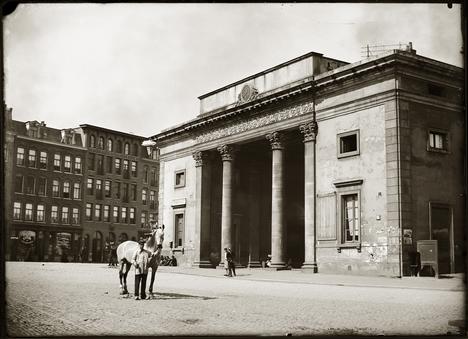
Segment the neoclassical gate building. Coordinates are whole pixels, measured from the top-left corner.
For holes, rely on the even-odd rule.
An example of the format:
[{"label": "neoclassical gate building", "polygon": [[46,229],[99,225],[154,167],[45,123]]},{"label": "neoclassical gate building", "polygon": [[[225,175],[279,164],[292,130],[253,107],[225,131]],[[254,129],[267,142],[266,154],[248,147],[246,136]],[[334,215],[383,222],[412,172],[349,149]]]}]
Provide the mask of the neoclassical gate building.
[{"label": "neoclassical gate building", "polygon": [[240,265],[259,267],[269,254],[273,268],[289,266],[323,272],[344,272],[395,276],[408,275],[410,260],[419,240],[438,240],[438,260],[440,273],[463,271],[464,179],[464,119],[461,96],[463,69],[418,55],[411,49],[395,50],[351,64],[312,52],[236,82],[199,97],[200,113],[193,119],[151,137],[160,151],[159,222],[166,226],[165,249],[171,248],[182,265],[213,267],[219,263],[224,246],[232,248]]}]

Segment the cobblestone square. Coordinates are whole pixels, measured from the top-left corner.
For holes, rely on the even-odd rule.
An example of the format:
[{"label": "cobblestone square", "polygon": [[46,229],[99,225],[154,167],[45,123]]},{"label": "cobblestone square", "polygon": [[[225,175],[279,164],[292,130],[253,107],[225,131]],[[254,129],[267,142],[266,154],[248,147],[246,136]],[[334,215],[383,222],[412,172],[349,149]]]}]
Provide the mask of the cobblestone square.
[{"label": "cobblestone square", "polygon": [[[118,270],[101,264],[6,262],[7,331],[10,336],[22,336],[118,335],[131,336],[154,335],[159,336],[178,335],[334,335],[439,335],[459,333],[457,328],[449,325],[449,321],[464,319],[464,290],[461,278],[441,279],[427,278],[427,288],[423,283],[425,278],[403,279],[354,277],[306,274],[299,271],[274,272],[263,270],[239,269],[237,278],[223,277],[223,270],[196,269],[184,269],[177,267],[160,267],[155,280],[156,297],[151,300],[135,301],[132,294],[128,297],[119,296]],[[129,291],[133,294],[134,271],[128,275]]]}]

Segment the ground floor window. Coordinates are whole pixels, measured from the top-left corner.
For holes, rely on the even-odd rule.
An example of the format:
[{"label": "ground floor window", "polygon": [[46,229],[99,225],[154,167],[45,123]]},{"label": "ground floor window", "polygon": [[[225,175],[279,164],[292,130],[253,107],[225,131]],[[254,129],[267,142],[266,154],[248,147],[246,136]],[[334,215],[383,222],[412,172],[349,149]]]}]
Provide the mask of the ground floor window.
[{"label": "ground floor window", "polygon": [[176,212],[174,216],[174,223],[175,227],[174,232],[174,247],[183,247],[184,243],[183,241],[184,237],[184,213],[182,212]]},{"label": "ground floor window", "polygon": [[343,233],[342,231],[343,239],[343,243],[358,243],[360,240],[360,229],[358,203],[358,193],[354,194],[341,195],[342,207],[342,221]]}]

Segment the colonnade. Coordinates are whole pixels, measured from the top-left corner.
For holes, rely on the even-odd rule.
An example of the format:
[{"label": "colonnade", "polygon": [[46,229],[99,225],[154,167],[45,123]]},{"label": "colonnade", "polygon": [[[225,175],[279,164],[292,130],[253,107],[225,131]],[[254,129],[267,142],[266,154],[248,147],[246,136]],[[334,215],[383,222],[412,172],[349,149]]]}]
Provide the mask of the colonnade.
[{"label": "colonnade", "polygon": [[[284,182],[284,133],[280,131],[275,131],[264,136],[270,143],[272,154],[271,235],[271,267],[278,268],[286,266],[286,232],[284,202],[285,191]],[[302,267],[317,271],[316,254],[316,232],[315,225],[316,218],[315,155],[316,136],[318,131],[317,122],[313,121],[299,126],[299,130],[303,134],[304,150],[304,223],[305,259]],[[224,253],[224,248],[232,248],[234,244],[232,243],[233,165],[236,155],[236,146],[224,144],[216,148],[222,159],[222,197],[221,220],[221,236],[220,253]],[[206,210],[209,198],[205,194],[210,189],[206,185],[209,178],[208,170],[203,152],[198,151],[193,154],[197,169],[197,197],[196,242],[199,247],[197,257],[207,257],[202,253],[210,237],[205,230],[207,219],[202,217],[208,213]],[[260,266],[258,259],[258,247],[250,246],[249,250],[254,260],[248,262],[250,267]],[[258,227],[250,227],[249,232],[251,243],[259,240],[259,232]],[[250,183],[253,187],[258,180],[255,170],[251,170]],[[249,214],[253,217],[252,224],[258,226],[258,214],[251,210]],[[203,267],[203,261],[201,260],[195,263]]]}]

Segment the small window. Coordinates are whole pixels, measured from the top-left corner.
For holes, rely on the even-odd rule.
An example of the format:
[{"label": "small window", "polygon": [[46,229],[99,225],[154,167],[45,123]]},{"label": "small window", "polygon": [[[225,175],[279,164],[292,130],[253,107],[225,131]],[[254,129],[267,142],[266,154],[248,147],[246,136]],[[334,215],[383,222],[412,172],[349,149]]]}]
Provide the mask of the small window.
[{"label": "small window", "polygon": [[96,136],[92,135],[90,137],[90,146],[91,148],[95,148],[96,146],[95,137]]},{"label": "small window", "polygon": [[30,167],[36,167],[36,151],[34,150],[29,150],[28,165]]},{"label": "small window", "polygon": [[80,183],[74,183],[73,199],[74,198],[76,200],[81,199],[81,187]]},{"label": "small window", "polygon": [[26,178],[25,191],[26,194],[34,194],[35,188],[35,177],[31,176],[27,176]]},{"label": "small window", "polygon": [[36,221],[39,222],[44,222],[45,220],[44,218],[45,214],[45,210],[44,205],[40,204],[37,205],[36,214]]},{"label": "small window", "polygon": [[93,153],[89,153],[88,158],[88,169],[91,170],[95,170],[95,154]]},{"label": "small window", "polygon": [[24,166],[25,162],[25,152],[24,148],[20,147],[18,147],[17,150],[17,160],[16,164],[20,166]]},{"label": "small window", "polygon": [[130,224],[134,224],[136,223],[135,214],[136,211],[135,208],[131,207],[129,209],[129,222]]},{"label": "small window", "polygon": [[47,195],[46,194],[46,182],[47,182],[46,178],[42,177],[39,177],[38,180],[37,194],[43,196]]},{"label": "small window", "polygon": [[101,135],[101,137],[99,137],[98,148],[104,150],[105,148],[104,139]]},{"label": "small window", "polygon": [[77,174],[81,174],[81,168],[82,170],[81,161],[81,157],[75,157],[75,161],[74,165],[75,173]]},{"label": "small window", "polygon": [[118,206],[114,206],[113,209],[113,221],[117,223],[119,223],[119,208]]},{"label": "small window", "polygon": [[337,142],[338,146],[338,158],[353,156],[359,154],[359,130],[338,134],[338,138]]},{"label": "small window", "polygon": [[175,228],[174,237],[175,235],[174,243],[174,247],[183,247],[184,245],[184,213],[176,213],[175,216],[174,220]]},{"label": "small window", "polygon": [[110,206],[108,205],[104,205],[103,216],[105,222],[109,222],[110,220]]},{"label": "small window", "polygon": [[54,197],[58,197],[60,196],[59,191],[59,181],[57,180],[53,180],[52,185],[52,196]]},{"label": "small window", "polygon": [[42,169],[47,169],[47,153],[42,151],[40,153],[40,159],[39,168]]},{"label": "small window", "polygon": [[428,133],[428,151],[448,152],[448,133],[443,131],[437,130],[430,130]]},{"label": "small window", "polygon": [[129,155],[130,153],[130,147],[129,143],[125,143],[124,148],[124,153],[125,155]]},{"label": "small window", "polygon": [[78,225],[79,223],[80,218],[79,217],[79,209],[77,208],[73,208],[72,215],[72,224]]},{"label": "small window", "polygon": [[15,192],[18,193],[22,193],[23,191],[23,176],[21,175],[16,175],[15,180]]},{"label": "small window", "polygon": [[107,144],[107,151],[112,152],[113,150],[113,143],[112,139],[108,139]]},{"label": "small window", "polygon": [[68,155],[64,157],[64,172],[71,172],[71,156],[68,156]]},{"label": "small window", "polygon": [[61,222],[64,224],[69,224],[69,211],[68,207],[62,207],[62,215]]},{"label": "small window", "polygon": [[89,195],[93,195],[94,193],[94,179],[90,178],[88,178],[87,181],[87,194]]},{"label": "small window", "polygon": [[66,199],[70,198],[70,182],[66,181],[63,184],[63,198],[68,198]]},{"label": "small window", "polygon": [[21,207],[21,203],[19,202],[14,202],[13,209],[13,219],[16,220],[21,220],[21,213],[22,215]]},{"label": "small window", "polygon": [[104,185],[104,187],[105,197],[109,197],[110,199],[111,195],[111,181],[109,180],[105,180]]},{"label": "small window", "polygon": [[125,207],[121,207],[121,221],[124,223],[128,222],[127,221],[127,208]]},{"label": "small window", "polygon": [[51,223],[58,223],[58,206],[51,206]]},{"label": "small window", "polygon": [[26,203],[25,206],[25,221],[32,221],[33,219],[33,205],[30,203]]},{"label": "small window", "polygon": [[100,204],[96,204],[95,207],[95,220],[96,220],[100,221],[101,219],[101,206]]},{"label": "small window", "polygon": [[185,170],[183,170],[175,172],[175,187],[184,187],[185,185]]},{"label": "small window", "polygon": [[91,203],[87,203],[86,206],[85,212],[86,220],[92,220],[92,205]]}]

